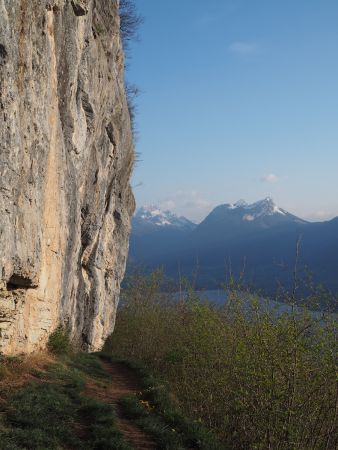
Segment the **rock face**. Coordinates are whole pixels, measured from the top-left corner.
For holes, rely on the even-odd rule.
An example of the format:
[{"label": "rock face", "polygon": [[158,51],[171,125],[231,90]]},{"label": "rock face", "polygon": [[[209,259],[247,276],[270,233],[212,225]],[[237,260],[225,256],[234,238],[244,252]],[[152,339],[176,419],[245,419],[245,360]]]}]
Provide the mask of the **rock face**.
[{"label": "rock face", "polygon": [[124,86],[124,56],[121,42],[117,0],[0,0],[0,353],[9,354],[33,351],[46,345],[49,334],[60,324],[68,327],[72,340],[88,351],[98,350],[113,329],[121,279],[124,273],[130,227],[130,217],[134,209],[134,201],[129,182],[134,156],[130,120]]}]

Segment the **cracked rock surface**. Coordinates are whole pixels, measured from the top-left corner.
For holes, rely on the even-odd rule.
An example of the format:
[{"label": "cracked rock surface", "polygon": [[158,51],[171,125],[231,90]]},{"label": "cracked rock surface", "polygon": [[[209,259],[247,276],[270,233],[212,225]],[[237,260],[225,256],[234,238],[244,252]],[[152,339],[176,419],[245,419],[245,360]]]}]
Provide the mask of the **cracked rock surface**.
[{"label": "cracked rock surface", "polygon": [[10,354],[31,352],[45,346],[49,335],[60,324],[68,327],[72,340],[86,351],[98,350],[113,329],[121,281],[124,274],[130,228],[130,217],[134,209],[134,200],[129,183],[134,157],[131,127],[124,86],[124,58],[119,29],[118,0],[0,0],[0,353]]}]

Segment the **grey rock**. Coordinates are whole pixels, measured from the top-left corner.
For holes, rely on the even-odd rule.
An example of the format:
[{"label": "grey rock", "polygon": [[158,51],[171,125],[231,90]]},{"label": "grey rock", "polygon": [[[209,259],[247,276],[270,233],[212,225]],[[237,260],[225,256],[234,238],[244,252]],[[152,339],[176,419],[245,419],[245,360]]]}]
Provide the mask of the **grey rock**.
[{"label": "grey rock", "polygon": [[68,328],[73,341],[88,352],[100,349],[105,339],[113,330],[121,280],[124,274],[131,218],[135,205],[129,182],[134,160],[133,142],[124,84],[124,56],[121,42],[117,0],[53,0],[0,0],[0,352],[7,354],[34,351],[45,346],[51,332],[60,324]]},{"label": "grey rock", "polygon": [[87,14],[88,12],[88,7],[87,5],[88,1],[80,0],[72,0],[72,5],[74,12],[77,16],[81,16]]}]

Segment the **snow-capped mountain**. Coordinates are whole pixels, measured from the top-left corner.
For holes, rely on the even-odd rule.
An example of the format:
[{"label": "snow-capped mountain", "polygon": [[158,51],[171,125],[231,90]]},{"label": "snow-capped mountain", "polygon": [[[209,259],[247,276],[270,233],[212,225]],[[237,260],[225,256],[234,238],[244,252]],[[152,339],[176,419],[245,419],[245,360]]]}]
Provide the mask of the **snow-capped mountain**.
[{"label": "snow-capped mountain", "polygon": [[196,225],[184,217],[182,216],[178,216],[170,211],[161,209],[155,205],[141,207],[136,213],[133,219],[133,227],[151,228],[153,226],[157,228],[159,227],[164,228],[175,228],[179,229],[192,230]]},{"label": "snow-capped mountain", "polygon": [[196,271],[196,265],[198,260],[200,288],[212,288],[223,282],[230,263],[232,273],[238,274],[242,269],[245,259],[246,277],[254,282],[256,286],[272,291],[280,280],[288,284],[288,269],[294,265],[297,240],[301,237],[300,261],[317,275],[317,279],[332,289],[338,289],[337,275],[338,271],[338,218],[327,222],[312,223],[302,220],[274,203],[271,197],[250,204],[242,200],[235,203],[228,203],[216,206],[198,226],[184,218],[154,206],[140,208],[134,218],[131,238],[129,263],[135,263],[147,268],[164,267],[165,273],[172,277],[176,277],[179,269],[180,275],[188,277]]},{"label": "snow-capped mountain", "polygon": [[200,245],[201,242],[206,246],[222,244],[233,246],[235,242],[243,243],[249,239],[254,239],[263,238],[275,233],[279,230],[296,230],[301,226],[307,226],[307,222],[297,217],[278,206],[274,202],[270,197],[264,199],[248,205],[243,199],[233,204],[228,203],[217,206],[210,213],[196,228],[192,233],[191,238],[193,245]]},{"label": "snow-capped mountain", "polygon": [[225,205],[228,209],[233,210],[237,209],[237,210],[241,209],[247,213],[243,216],[243,220],[251,221],[256,219],[258,217],[266,215],[272,215],[276,214],[287,215],[288,213],[284,210],[278,207],[270,197],[264,199],[256,202],[252,204],[248,204],[246,201],[242,200],[237,201],[236,203],[232,204]]},{"label": "snow-capped mountain", "polygon": [[265,199],[249,204],[243,200],[239,200],[239,201],[233,204],[229,204],[221,205],[213,211],[232,212],[233,215],[240,216],[244,222],[251,222],[255,221],[260,218],[269,217],[273,216],[286,219],[300,223],[305,223],[305,221],[291,214],[285,210],[276,205],[270,196],[265,198]]},{"label": "snow-capped mountain", "polygon": [[145,264],[156,256],[160,259],[165,257],[169,249],[180,248],[196,226],[196,225],[184,217],[180,217],[169,211],[164,211],[157,206],[152,205],[142,207],[137,211],[132,221],[132,232],[130,240],[129,262]]}]

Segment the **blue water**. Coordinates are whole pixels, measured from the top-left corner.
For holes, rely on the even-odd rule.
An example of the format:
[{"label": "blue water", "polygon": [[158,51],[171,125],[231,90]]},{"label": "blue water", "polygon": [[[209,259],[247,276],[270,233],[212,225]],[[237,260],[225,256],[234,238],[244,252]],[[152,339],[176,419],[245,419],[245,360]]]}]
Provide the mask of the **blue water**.
[{"label": "blue water", "polygon": [[[326,313],[319,311],[312,311],[306,308],[298,306],[292,306],[292,305],[265,298],[259,297],[246,293],[239,292],[238,297],[247,309],[251,308],[253,301],[257,302],[258,306],[261,311],[265,311],[272,312],[276,317],[286,313],[292,313],[292,311],[299,313],[306,311],[314,318],[321,319],[325,319]],[[202,301],[207,301],[218,306],[226,305],[229,300],[229,294],[225,291],[220,289],[218,290],[211,290],[195,291],[194,294]],[[183,291],[174,293],[174,298],[178,300],[187,298],[188,293]]]}]

